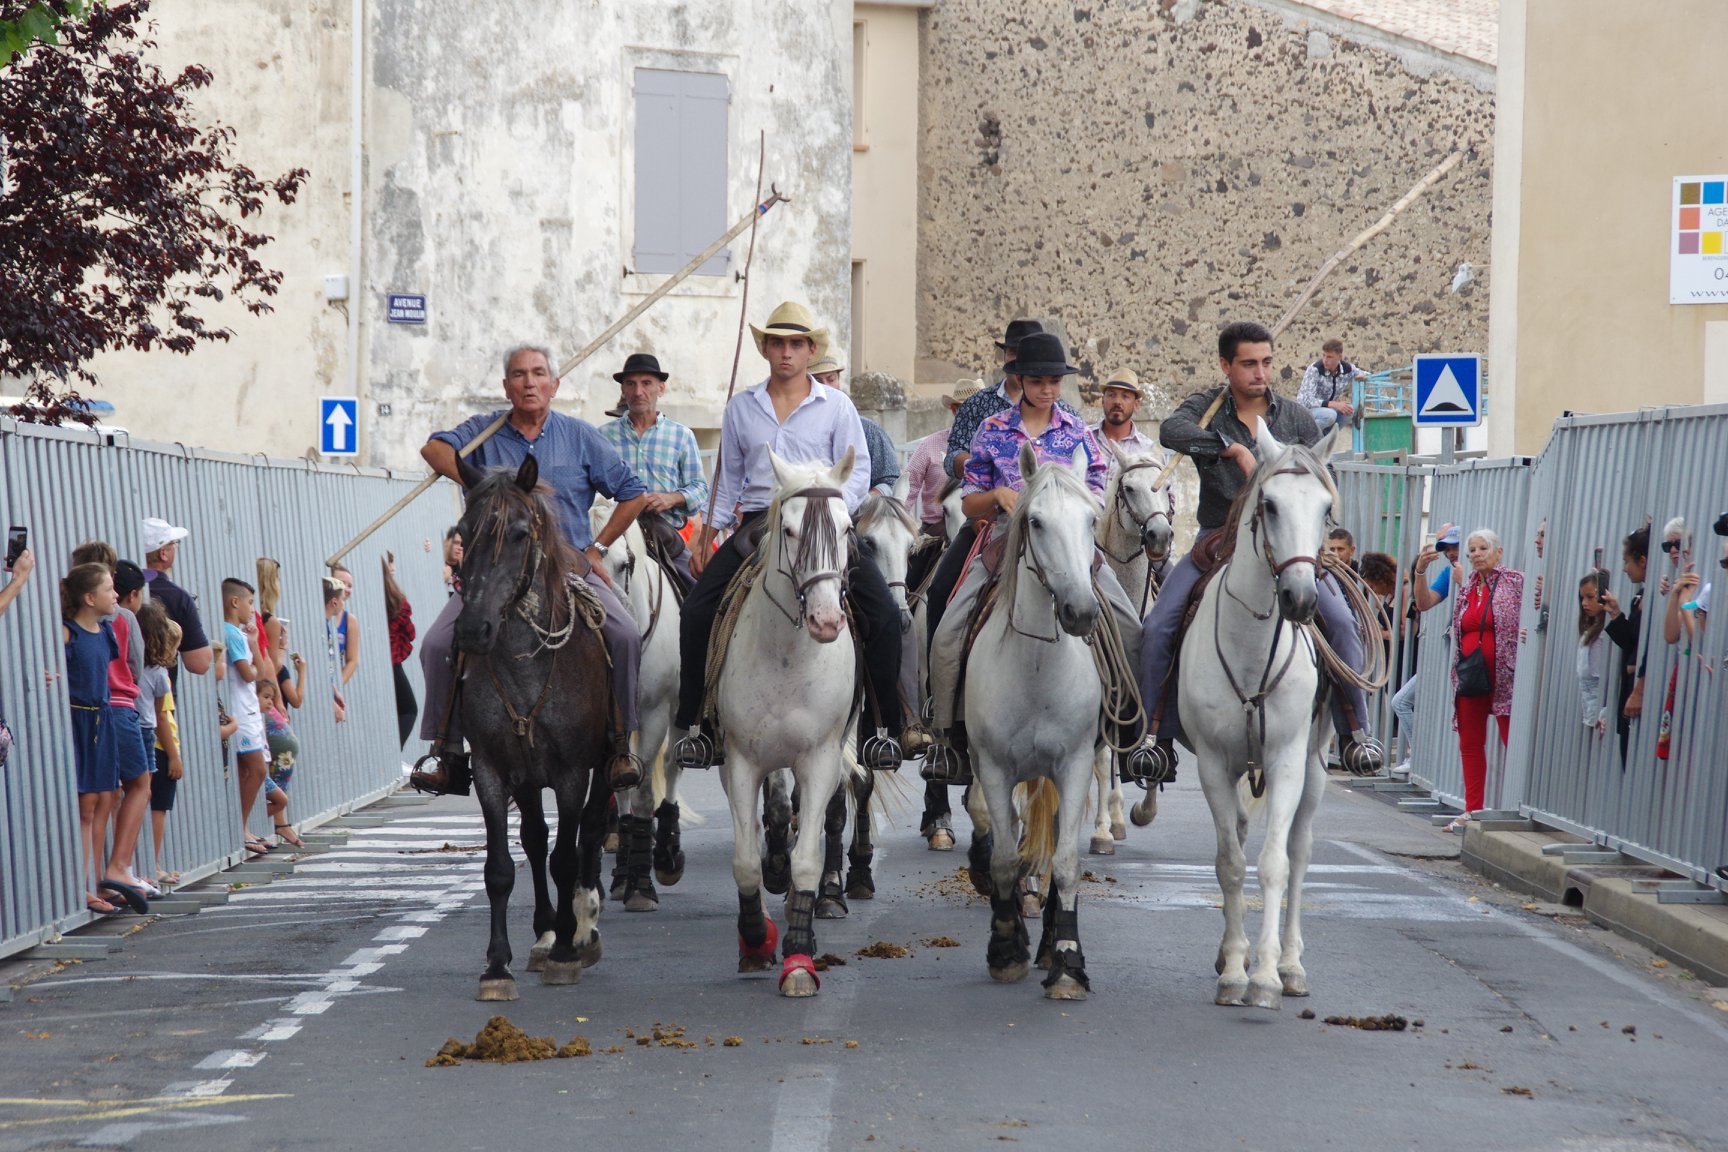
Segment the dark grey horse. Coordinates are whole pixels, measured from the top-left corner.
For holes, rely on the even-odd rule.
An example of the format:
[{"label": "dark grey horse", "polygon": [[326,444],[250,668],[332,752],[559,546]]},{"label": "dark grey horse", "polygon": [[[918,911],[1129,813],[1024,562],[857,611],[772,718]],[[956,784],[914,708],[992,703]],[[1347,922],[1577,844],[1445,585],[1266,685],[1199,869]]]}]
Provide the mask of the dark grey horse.
[{"label": "dark grey horse", "polygon": [[[491,910],[490,944],[477,998],[484,1001],[516,999],[505,915],[515,876],[507,828],[507,803],[513,799],[521,815],[520,832],[535,890],[534,946],[529,968],[540,968],[546,984],[572,984],[599,958],[600,852],[606,821],[607,724],[612,694],[602,636],[586,624],[572,591],[582,560],[564,543],[547,491],[538,488],[538,462],[530,455],[513,475],[503,469],[484,474],[462,462],[468,503],[459,528],[466,545],[462,569],[463,609],[455,625],[455,645],[463,660],[462,727],[472,749],[474,780],[487,831],[485,882]],[[541,793],[546,787],[554,791],[558,821],[550,862],[557,903],[548,894],[548,832]]]}]

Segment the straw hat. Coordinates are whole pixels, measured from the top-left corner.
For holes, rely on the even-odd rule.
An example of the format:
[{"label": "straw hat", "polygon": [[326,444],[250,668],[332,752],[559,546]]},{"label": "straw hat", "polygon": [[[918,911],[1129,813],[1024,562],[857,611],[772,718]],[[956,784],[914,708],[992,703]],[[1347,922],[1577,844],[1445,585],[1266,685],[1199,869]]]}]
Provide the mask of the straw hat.
[{"label": "straw hat", "polygon": [[818,375],[830,372],[842,371],[844,367],[834,355],[825,353],[810,364],[807,370],[810,375]]},{"label": "straw hat", "polygon": [[1144,388],[1138,380],[1137,375],[1130,369],[1124,368],[1109,374],[1105,378],[1101,389],[1117,388],[1133,392],[1137,398],[1144,400],[1146,396]]},{"label": "straw hat", "polygon": [[804,305],[788,301],[780,304],[769,316],[765,327],[750,326],[760,355],[766,356],[765,340],[768,335],[789,336],[805,336],[811,340],[818,360],[828,352],[828,331],[824,328],[818,328],[812,315]]},{"label": "straw hat", "polygon": [[984,389],[984,382],[978,378],[962,378],[956,382],[951,391],[942,395],[940,399],[945,405],[950,404],[958,406]]}]

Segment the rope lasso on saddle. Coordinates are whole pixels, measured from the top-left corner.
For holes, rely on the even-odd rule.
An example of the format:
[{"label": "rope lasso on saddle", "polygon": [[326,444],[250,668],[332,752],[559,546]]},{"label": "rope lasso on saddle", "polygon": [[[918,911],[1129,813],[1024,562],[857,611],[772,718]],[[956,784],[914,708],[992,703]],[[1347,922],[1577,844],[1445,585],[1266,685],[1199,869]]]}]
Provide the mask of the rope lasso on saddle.
[{"label": "rope lasso on saddle", "polygon": [[1093,588],[1102,609],[1089,641],[1101,684],[1101,713],[1105,746],[1124,757],[1139,746],[1138,741],[1121,744],[1121,733],[1135,731],[1146,716],[1140,692],[1137,669],[1130,664],[1115,614],[1111,609],[1098,582],[1094,579]]}]

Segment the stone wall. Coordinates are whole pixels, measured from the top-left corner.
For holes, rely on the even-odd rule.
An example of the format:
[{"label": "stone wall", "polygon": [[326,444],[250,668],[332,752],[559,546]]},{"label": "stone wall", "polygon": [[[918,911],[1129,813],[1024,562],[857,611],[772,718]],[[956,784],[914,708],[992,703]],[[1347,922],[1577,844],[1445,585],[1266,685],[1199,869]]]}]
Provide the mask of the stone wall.
[{"label": "stone wall", "polygon": [[[1414,353],[1439,350],[1485,351],[1493,96],[1457,76],[1327,35],[1284,13],[1214,0],[1088,0],[1030,5],[1009,0],[946,0],[927,16],[923,50],[920,251],[919,383],[935,384],[994,365],[992,340],[1012,315],[1046,316],[1071,339],[1083,391],[1116,366],[1131,366],[1157,393],[1141,414],[1154,420],[1190,391],[1217,381],[1215,332],[1232,319],[1276,320],[1326,259],[1376,219],[1453,148],[1468,147],[1471,155],[1376,239],[1337,270],[1279,340],[1282,387],[1291,393],[1325,337],[1344,338],[1348,357],[1371,370],[1407,364]],[[1450,287],[1463,262],[1476,270],[1460,291]]]}]

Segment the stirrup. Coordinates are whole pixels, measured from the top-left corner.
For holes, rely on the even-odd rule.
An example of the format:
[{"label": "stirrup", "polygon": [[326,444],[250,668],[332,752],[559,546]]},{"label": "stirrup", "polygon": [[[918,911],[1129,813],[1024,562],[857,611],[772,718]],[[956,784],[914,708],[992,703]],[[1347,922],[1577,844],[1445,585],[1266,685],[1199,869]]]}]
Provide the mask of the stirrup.
[{"label": "stirrup", "polygon": [[1340,761],[1345,770],[1356,777],[1379,775],[1384,767],[1383,751],[1378,742],[1365,734],[1352,733],[1340,742]]},{"label": "stirrup", "polygon": [[973,777],[968,756],[955,747],[945,735],[939,735],[926,754],[920,767],[920,776],[928,782],[952,785],[966,785],[972,783]]},{"label": "stirrup", "polygon": [[874,771],[897,771],[904,757],[899,743],[884,727],[878,727],[873,735],[864,740],[861,751],[861,763],[867,768]]},{"label": "stirrup", "polygon": [[675,762],[682,769],[710,769],[722,761],[719,749],[715,742],[698,725],[692,727],[684,738],[679,740],[674,749]]},{"label": "stirrup", "polygon": [[[409,784],[416,792],[434,795],[470,795],[472,778],[468,753],[446,751],[442,753],[428,753],[415,762],[409,777]],[[437,761],[436,767],[425,772],[421,767],[428,761]]]},{"label": "stirrup", "polygon": [[1123,778],[1138,784],[1145,790],[1161,786],[1175,779],[1178,755],[1173,745],[1166,747],[1148,738],[1120,760],[1120,770]]}]

